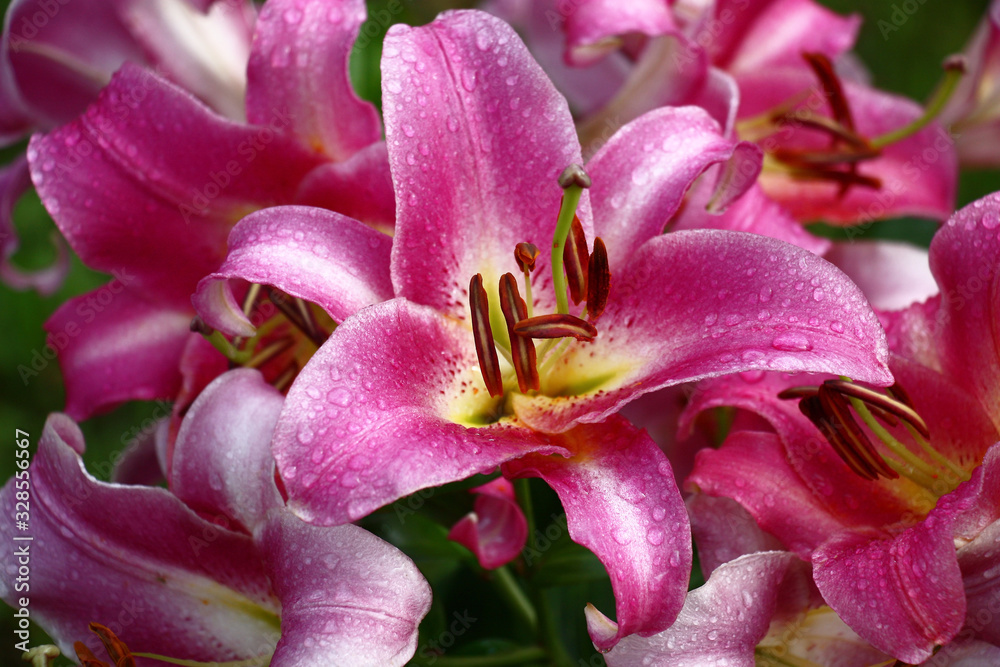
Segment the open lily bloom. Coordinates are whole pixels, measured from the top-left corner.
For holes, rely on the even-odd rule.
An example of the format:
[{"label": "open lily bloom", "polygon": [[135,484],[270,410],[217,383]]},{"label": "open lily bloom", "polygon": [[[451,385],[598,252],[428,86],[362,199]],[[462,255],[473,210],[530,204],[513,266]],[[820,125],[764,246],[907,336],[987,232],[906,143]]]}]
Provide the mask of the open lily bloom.
[{"label": "open lily bloom", "polygon": [[34,137],[29,148],[32,176],[41,199],[74,250],[88,266],[117,276],[107,287],[64,303],[45,326],[53,338],[76,327],[57,348],[67,385],[67,412],[78,420],[132,399],[175,399],[181,386],[180,359],[187,346],[192,346],[190,297],[201,278],[217,270],[225,257],[228,236],[235,223],[250,212],[278,204],[304,203],[334,210],[384,229],[392,226],[394,202],[378,115],[372,105],[357,98],[346,75],[349,52],[365,13],[361,0],[312,0],[306,4],[272,0],[261,10],[249,59],[246,111],[248,123],[240,123],[215,115],[190,94],[133,65],[125,65],[86,113],[56,131]]},{"label": "open lily bloom", "polygon": [[[170,478],[173,493],[161,488],[102,483],[85,473],[80,457],[84,444],[78,427],[64,415],[51,415],[31,467],[32,515],[31,569],[31,614],[56,640],[65,654],[82,639],[97,651],[87,625],[94,621],[109,626],[134,653],[217,664],[243,660],[242,665],[405,664],[416,648],[418,624],[430,606],[430,589],[412,562],[398,550],[354,525],[326,528],[306,524],[286,510],[274,480],[274,464],[269,451],[270,434],[284,399],[254,371],[238,370],[219,378],[192,407],[182,429]],[[18,597],[16,561],[9,562],[0,573],[0,593],[12,605]],[[13,513],[19,481],[12,478],[0,493],[0,504]],[[1,530],[7,540],[16,537],[10,524]]]},{"label": "open lily bloom", "polygon": [[[557,182],[566,165],[580,162],[579,147],[568,108],[510,27],[486,13],[455,11],[422,28],[393,27],[383,50],[383,104],[398,210],[391,278],[397,298],[365,308],[342,323],[296,378],[275,432],[275,454],[293,511],[314,524],[343,524],[420,489],[495,470],[500,464],[506,477],[541,476],[557,491],[567,512],[570,537],[594,551],[608,569],[618,602],[617,626],[591,625],[596,644],[606,650],[625,634],[659,632],[677,616],[686,586],[691,555],[687,519],[667,460],[648,436],[615,414],[622,405],[646,392],[693,379],[758,368],[858,373],[872,383],[888,383],[883,335],[861,294],[837,269],[806,251],[763,236],[713,231],[660,234],[691,182],[711,164],[756,158],[754,148],[723,139],[716,124],[699,108],[660,109],[623,128],[588,164],[591,189],[577,187],[587,176],[568,169],[565,194]],[[531,296],[524,300],[509,268],[531,278]],[[570,308],[560,262],[566,261],[576,303]],[[549,244],[559,241],[551,261],[529,250]],[[573,250],[562,251],[568,229],[573,229]],[[581,196],[576,227],[570,197]],[[534,346],[533,339],[554,335],[563,339]],[[586,288],[575,281],[589,263]]]},{"label": "open lily bloom", "polygon": [[814,565],[814,578],[827,603],[859,634],[882,651],[913,664],[929,658],[934,647],[964,637],[1000,645],[1000,627],[993,621],[1000,587],[996,573],[995,542],[1000,531],[1000,415],[996,399],[1000,386],[997,340],[990,332],[998,312],[996,273],[1000,248],[996,231],[1000,217],[1000,195],[991,195],[957,212],[936,235],[930,249],[930,266],[941,294],[906,309],[882,314],[893,355],[889,364],[897,383],[886,392],[874,391],[840,379],[821,380],[818,387],[800,387],[783,395],[800,399],[802,415],[790,401],[777,401],[778,392],[808,381],[768,376],[707,388],[693,401],[692,410],[727,403],[765,416],[774,430],[736,430],[719,451],[703,451],[688,482],[706,493],[734,498],[747,508],[761,526]]}]

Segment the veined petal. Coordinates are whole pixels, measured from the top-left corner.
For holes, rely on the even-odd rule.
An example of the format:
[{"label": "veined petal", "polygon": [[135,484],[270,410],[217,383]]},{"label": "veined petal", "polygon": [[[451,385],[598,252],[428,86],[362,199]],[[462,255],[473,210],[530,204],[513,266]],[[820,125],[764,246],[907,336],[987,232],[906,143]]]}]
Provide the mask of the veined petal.
[{"label": "veined petal", "polygon": [[513,486],[504,478],[500,477],[492,481],[469,490],[477,495],[473,511],[456,523],[448,533],[448,538],[461,544],[474,553],[482,568],[493,569],[502,566],[517,557],[524,548],[528,532],[526,518],[515,498]]},{"label": "veined petal", "polygon": [[139,296],[118,277],[102,288],[68,301],[59,308],[45,324],[50,344],[57,350],[67,393],[66,412],[76,419],[84,419],[129,400],[174,399],[182,381],[177,364],[190,333],[191,310],[184,308],[171,308],[152,303]]},{"label": "veined petal", "polygon": [[20,197],[27,191],[31,184],[27,160],[23,157],[19,157],[11,163],[0,169],[0,278],[11,288],[21,290],[32,288],[44,296],[50,295],[60,287],[70,267],[69,258],[63,240],[56,235],[53,240],[58,255],[50,267],[33,271],[25,271],[15,266],[11,261],[19,246],[17,231],[13,222],[13,211]]},{"label": "veined petal", "polygon": [[837,373],[882,386],[892,382],[887,367],[888,352],[883,331],[859,289],[833,265],[797,247],[755,234],[703,230],[668,234],[650,240],[634,254],[627,266],[617,269],[613,264],[611,292],[597,339],[591,344],[574,343],[564,354],[555,370],[542,380],[543,396],[514,395],[514,411],[528,426],[547,432],[563,431],[578,421],[599,421],[636,396],[671,384],[750,370],[775,370]]},{"label": "veined petal", "polygon": [[672,627],[652,637],[631,636],[622,640],[605,658],[609,667],[629,667],[649,661],[663,667],[679,667],[690,664],[707,665],[729,665],[733,667],[754,667],[754,648],[766,634],[777,606],[782,582],[794,561],[794,556],[786,552],[772,551],[744,556],[720,566],[704,585],[688,594],[677,620]]},{"label": "veined petal", "polygon": [[366,16],[363,0],[270,0],[262,9],[255,27],[255,35],[248,68],[247,115],[249,122],[262,125],[269,123],[278,108],[293,118],[290,129],[304,145],[315,151],[323,153],[336,162],[344,161],[360,150],[381,139],[379,117],[373,105],[359,98],[352,87],[348,69],[350,53],[359,29]]},{"label": "veined petal", "polygon": [[488,424],[499,400],[490,398],[479,371],[472,333],[467,327],[429,308],[398,299],[368,307],[342,323],[301,372],[289,392],[275,432],[273,448],[288,495],[288,506],[307,521],[330,525],[355,520],[386,504],[421,489],[495,470],[498,464],[530,452],[565,455],[567,450],[510,419]]},{"label": "veined petal", "polygon": [[[251,538],[227,530],[223,524],[202,520],[165,489],[100,483],[86,473],[79,456],[84,447],[82,432],[65,414],[50,416],[30,469],[32,494],[31,535],[31,612],[57,640],[62,650],[72,655],[73,640],[85,640],[97,649],[87,626],[89,622],[117,623],[125,612],[131,622],[122,624],[120,637],[130,648],[189,660],[228,661],[267,655],[279,637],[278,604],[270,594],[268,578],[258,559],[245,556],[254,549]],[[12,604],[19,593],[15,592],[16,562],[10,558],[0,573],[0,597]],[[16,480],[11,479],[0,493],[0,503],[7,512],[14,512]],[[0,534],[9,544],[15,535],[12,522],[0,526]]]},{"label": "veined petal", "polygon": [[966,206],[949,219],[947,224],[936,234],[930,249],[931,269],[944,296],[935,323],[938,330],[937,343],[946,375],[965,387],[982,402],[985,410],[1000,429],[1000,408],[997,403],[1000,392],[1000,326],[997,319],[1000,312],[1000,274],[997,270],[997,258],[1000,254],[1000,239],[998,235],[1000,220],[1000,194],[995,193]]},{"label": "veined petal", "polygon": [[[416,29],[398,24],[389,30],[383,51],[382,78],[387,147],[398,199],[392,274],[397,296],[432,306],[444,313],[468,319],[467,288],[470,277],[480,272],[491,295],[501,276],[515,267],[511,253],[519,242],[530,242],[541,248],[550,248],[563,191],[557,184],[557,176],[571,163],[583,164],[569,108],[510,26],[481,12],[455,12],[442,15],[433,23]],[[535,272],[537,307],[547,309],[554,304],[548,258],[542,253]],[[578,212],[588,237],[593,231],[586,192]]]},{"label": "veined petal", "polygon": [[28,151],[34,181],[42,201],[69,242],[88,266],[108,272],[124,269],[135,274],[137,288],[186,305],[198,279],[216,269],[224,256],[226,239],[232,224],[254,209],[292,201],[301,180],[320,160],[274,130],[289,122],[287,116],[275,117],[268,127],[240,125],[215,116],[185,92],[136,67],[126,64],[87,112],[73,122],[47,134],[34,136]]},{"label": "veined petal", "polygon": [[431,589],[412,561],[396,548],[357,526],[320,527],[305,523],[282,508],[273,512],[255,537],[281,605],[282,635],[271,663],[275,667],[310,667],[316,665],[405,665],[417,647],[417,626],[430,608]]},{"label": "veined petal", "polygon": [[242,528],[250,535],[271,509],[285,506],[274,481],[274,462],[270,448],[271,436],[284,400],[280,393],[265,382],[257,370],[236,369],[219,377],[203,391],[187,412],[178,434],[172,457],[169,479],[171,491],[191,508],[203,514],[224,515],[233,521],[232,529]]},{"label": "veined petal", "polygon": [[594,233],[606,242],[612,271],[620,270],[644,242],[662,233],[667,222],[677,211],[689,187],[710,165],[732,159],[746,167],[742,188],[737,188],[737,196],[751,185],[759,172],[760,152],[752,147],[756,164],[736,148],[743,145],[723,137],[716,122],[698,107],[670,107],[655,110],[630,123],[616,133],[590,161],[586,167],[593,181],[590,193],[595,223]]},{"label": "veined petal", "polygon": [[690,574],[692,554],[688,518],[667,459],[645,432],[638,430],[621,417],[616,416],[601,424],[583,425],[555,437],[554,441],[572,452],[568,460],[535,454],[503,464],[504,475],[510,477],[541,477],[556,491],[566,512],[570,537],[595,553],[608,570],[616,600],[617,629],[613,632],[591,632],[591,638],[600,650],[610,649],[623,637],[636,633],[647,635],[664,630],[673,622],[681,608]]},{"label": "veined petal", "polygon": [[389,260],[392,242],[390,238],[354,220],[324,209],[299,206],[281,206],[256,212],[239,222],[230,233],[227,258],[219,269],[201,281],[191,302],[208,325],[232,335],[253,336],[255,329],[235,300],[228,282],[231,278],[241,278],[249,282],[274,286],[288,294],[315,303],[323,308],[335,322],[340,322],[367,305],[390,299],[393,295],[389,271]]}]

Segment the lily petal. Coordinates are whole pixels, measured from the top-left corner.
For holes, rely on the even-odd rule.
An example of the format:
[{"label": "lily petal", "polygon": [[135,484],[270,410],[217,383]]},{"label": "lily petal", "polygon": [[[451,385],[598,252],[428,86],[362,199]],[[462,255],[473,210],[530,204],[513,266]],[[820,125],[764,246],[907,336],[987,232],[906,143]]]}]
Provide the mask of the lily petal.
[{"label": "lily petal", "polygon": [[185,308],[170,308],[151,303],[138,295],[117,278],[104,287],[66,302],[50,317],[45,326],[50,344],[58,353],[67,392],[66,412],[74,418],[82,420],[128,400],[172,399],[180,386],[181,378],[177,362],[190,335],[191,311]]},{"label": "lily petal", "polygon": [[172,457],[169,479],[171,491],[191,508],[204,514],[226,516],[249,534],[263,521],[270,510],[284,505],[274,481],[274,462],[270,449],[271,436],[284,400],[281,394],[265,382],[257,370],[236,369],[219,377],[206,388],[188,410],[178,434]]},{"label": "lily petal", "polygon": [[[85,115],[52,132],[32,138],[28,153],[34,181],[42,201],[69,242],[88,266],[105,271],[126,270],[135,274],[137,288],[186,305],[198,280],[219,266],[230,226],[250,211],[270,205],[292,202],[301,179],[319,162],[319,156],[306,154],[300,147],[271,128],[240,125],[213,115],[189,94],[134,66],[125,65]],[[170,131],[150,131],[159,124]]]},{"label": "lily petal", "polygon": [[649,436],[617,416],[601,424],[579,426],[553,439],[573,453],[568,460],[535,454],[503,464],[503,471],[506,477],[541,477],[557,492],[566,512],[569,534],[574,541],[592,550],[608,570],[616,600],[617,630],[612,633],[591,631],[591,638],[600,651],[609,649],[623,637],[635,633],[647,635],[664,630],[673,622],[681,608],[689,579],[692,556],[689,523],[669,462]]},{"label": "lily petal", "polygon": [[282,667],[343,664],[400,666],[406,664],[416,651],[419,622],[430,609],[431,589],[412,561],[400,551],[361,528],[351,525],[325,528],[308,524],[283,509],[273,511],[266,524],[255,537],[282,609],[282,634],[271,664]]},{"label": "lily petal", "polygon": [[605,657],[609,667],[628,667],[649,661],[663,667],[679,667],[690,664],[709,665],[725,664],[735,667],[751,667],[755,664],[754,651],[757,644],[766,634],[777,606],[782,582],[795,560],[790,553],[773,551],[743,556],[720,566],[703,586],[689,593],[675,624],[667,630],[652,637],[631,636],[624,639]]},{"label": "lily petal", "polygon": [[909,244],[889,241],[866,242],[862,241],[835,244],[825,257],[844,271],[862,290],[874,308],[881,310],[898,310],[926,300],[940,291],[929,269],[927,251]]},{"label": "lily petal", "polygon": [[738,503],[730,498],[709,496],[702,493],[696,493],[687,498],[686,504],[703,574],[708,579],[716,569],[741,556],[760,552],[781,550],[781,544],[777,539],[761,530],[751,514]]},{"label": "lily petal", "polygon": [[348,68],[350,53],[359,30],[367,15],[363,0],[270,0],[262,9],[255,28],[255,37],[248,67],[247,116],[250,123],[267,125],[279,110],[292,118],[292,130],[304,146],[326,155],[335,162],[340,162],[381,138],[379,118],[373,105],[359,98],[351,85]]},{"label": "lily petal", "polygon": [[345,161],[324,164],[311,171],[301,185],[295,202],[300,204],[333,210],[360,221],[376,229],[391,234],[395,221],[395,199],[385,143],[380,141],[359,151]]},{"label": "lily petal", "polygon": [[[126,609],[130,622],[121,624],[120,638],[132,648],[189,660],[228,660],[252,658],[270,652],[267,641],[276,642],[279,634],[278,609],[269,593],[269,582],[259,560],[245,557],[254,548],[250,538],[200,518],[164,489],[101,483],[86,473],[79,457],[84,448],[82,432],[66,415],[50,415],[30,469],[32,486],[32,616],[40,620],[66,653],[72,654],[73,641],[89,638],[88,623],[94,621],[117,625]],[[10,560],[0,572],[0,594],[8,603],[15,600],[16,563]],[[7,511],[14,512],[15,480],[10,480],[0,494],[0,503]],[[13,524],[7,522],[0,531],[7,542],[14,537]],[[198,632],[190,632],[190,623],[196,623]]]},{"label": "lily petal", "polygon": [[[569,108],[510,26],[482,12],[455,12],[442,15],[434,23],[418,28],[396,25],[388,31],[383,51],[383,104],[390,165],[399,193],[392,273],[397,296],[435,307],[437,311],[468,319],[467,286],[472,275],[482,272],[487,289],[494,289],[502,275],[514,267],[512,254],[517,243],[530,242],[543,249],[551,244],[562,193],[556,179],[568,164],[583,164]],[[548,259],[542,256],[536,268],[542,309],[552,305]],[[592,229],[586,193],[578,213],[588,237]],[[434,113],[414,114],[414,99],[418,107],[429,103]]]},{"label": "lily petal", "polygon": [[[561,431],[578,421],[600,421],[636,396],[672,384],[731,373],[764,369],[837,373],[883,386],[892,382],[887,366],[888,353],[883,331],[859,289],[833,265],[797,247],[755,234],[705,230],[667,234],[650,240],[635,253],[625,268],[610,267],[614,278],[599,337],[591,344],[573,344],[562,357],[558,375],[539,397],[514,395],[514,411],[530,427],[549,432]],[[604,380],[595,387],[595,377]]]},{"label": "lily petal", "polygon": [[393,294],[389,271],[389,261],[392,242],[390,238],[354,220],[328,210],[299,206],[281,206],[256,212],[239,222],[230,233],[227,259],[218,270],[202,280],[192,299],[195,308],[209,326],[233,335],[253,336],[255,329],[236,301],[228,281],[233,278],[241,278],[249,282],[274,286],[288,294],[315,303],[323,308],[335,322],[340,322],[365,306],[392,298]]},{"label": "lily petal", "polygon": [[567,42],[566,61],[577,66],[587,65],[621,46],[621,37],[633,34],[656,36],[678,31],[669,3],[658,0],[639,0],[628,3],[615,2],[615,0],[579,0],[568,5],[569,11],[564,13]]},{"label": "lily petal", "polygon": [[504,478],[500,477],[492,481],[469,490],[477,495],[474,510],[457,522],[448,533],[448,538],[461,544],[474,553],[481,566],[486,569],[493,569],[502,566],[516,558],[524,548],[528,531],[526,518],[515,498],[513,486]]},{"label": "lily petal", "polygon": [[485,426],[481,415],[496,408],[480,377],[472,333],[467,327],[430,309],[399,299],[371,306],[345,321],[304,367],[289,392],[275,432],[273,448],[289,498],[289,507],[309,522],[333,525],[357,519],[388,503],[418,490],[492,471],[501,463],[534,451],[546,454],[567,454],[566,450],[511,420]]}]

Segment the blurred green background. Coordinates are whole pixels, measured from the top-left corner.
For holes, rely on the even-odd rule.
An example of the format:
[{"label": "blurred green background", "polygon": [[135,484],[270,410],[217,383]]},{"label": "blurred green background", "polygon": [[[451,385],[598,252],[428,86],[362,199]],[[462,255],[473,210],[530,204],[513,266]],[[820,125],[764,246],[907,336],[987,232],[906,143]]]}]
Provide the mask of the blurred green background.
[{"label": "blurred green background", "polygon": [[[960,51],[985,10],[988,0],[947,1],[943,0],[911,0],[907,2],[828,0],[822,3],[841,13],[859,12],[865,19],[856,52],[872,72],[874,85],[923,101],[939,79],[941,61],[947,54]],[[0,320],[3,324],[0,351],[0,478],[7,479],[13,472],[14,429],[30,432],[33,451],[48,413],[62,409],[64,397],[58,363],[51,362],[35,376],[23,381],[18,366],[30,366],[34,355],[41,352],[46,343],[42,325],[60,303],[102,285],[108,277],[86,269],[74,258],[70,278],[56,294],[43,298],[33,293],[15,292],[0,284]],[[91,470],[100,470],[122,447],[122,435],[155,415],[156,404],[136,403],[82,424],[88,447],[86,459]],[[14,259],[19,266],[34,268],[47,265],[55,256],[50,238],[57,233],[35,194],[28,194],[18,204],[14,217],[22,247]],[[380,54],[380,37],[356,51],[352,71],[362,96],[377,102],[379,87],[377,62]],[[926,246],[937,225],[928,221],[902,220],[874,224],[866,233],[871,236],[903,239]],[[1000,171],[963,172],[960,187],[959,206],[1000,187]],[[474,580],[455,586],[447,595],[450,610],[479,604],[472,599],[484,593]],[[0,612],[0,664],[16,664],[9,610]],[[402,21],[425,23],[441,3],[403,3]],[[570,619],[566,626],[574,628],[573,644],[586,652],[587,640],[576,631],[582,627],[582,617]],[[432,559],[453,553],[437,536],[429,549]],[[3,163],[24,150],[24,143],[0,152]],[[370,1],[370,17],[385,9],[387,0]],[[552,496],[542,496],[540,503],[559,509]],[[897,26],[893,21],[894,12],[907,18]],[[420,536],[395,536],[404,543]],[[8,558],[9,547],[3,545],[0,557]],[[591,592],[598,597],[606,596],[607,590]],[[899,28],[890,32],[880,21]],[[372,520],[372,529],[378,529],[378,517]],[[572,608],[582,608],[582,598]],[[40,641],[43,636],[37,632],[32,636]],[[569,589],[555,589],[561,596]],[[381,33],[388,26],[378,23]],[[592,654],[582,653],[589,661]]]}]

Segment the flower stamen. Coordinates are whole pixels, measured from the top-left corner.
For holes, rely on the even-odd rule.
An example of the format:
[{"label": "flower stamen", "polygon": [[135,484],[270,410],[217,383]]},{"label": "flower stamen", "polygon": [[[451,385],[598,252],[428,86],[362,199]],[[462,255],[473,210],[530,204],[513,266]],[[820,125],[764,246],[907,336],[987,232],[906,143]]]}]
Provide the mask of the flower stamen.
[{"label": "flower stamen", "polygon": [[528,338],[520,335],[516,335],[517,327],[522,321],[528,321],[526,305],[518,291],[516,280],[511,272],[501,276],[499,288],[501,309],[505,319],[511,346],[511,356],[521,393],[525,393],[530,390],[538,390],[540,386],[536,357],[536,353],[533,342]]},{"label": "flower stamen", "polygon": [[548,314],[520,320],[513,328],[513,332],[523,338],[550,339],[570,337],[587,342],[592,342],[597,335],[597,328],[591,323],[573,315],[553,314]]},{"label": "flower stamen", "polygon": [[473,331],[476,349],[480,367],[487,388],[492,398],[503,394],[503,381],[493,335],[489,320],[489,307],[488,298],[483,283],[482,275],[477,273],[471,280],[469,289]]},{"label": "flower stamen", "polygon": [[601,315],[606,307],[610,289],[610,281],[611,277],[607,252],[604,241],[598,236],[594,242],[594,249],[589,259],[588,276],[589,274],[586,304],[588,317],[591,322],[595,322]]}]

